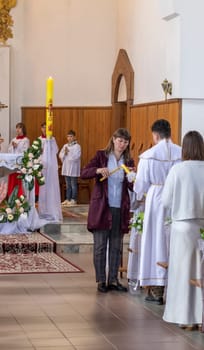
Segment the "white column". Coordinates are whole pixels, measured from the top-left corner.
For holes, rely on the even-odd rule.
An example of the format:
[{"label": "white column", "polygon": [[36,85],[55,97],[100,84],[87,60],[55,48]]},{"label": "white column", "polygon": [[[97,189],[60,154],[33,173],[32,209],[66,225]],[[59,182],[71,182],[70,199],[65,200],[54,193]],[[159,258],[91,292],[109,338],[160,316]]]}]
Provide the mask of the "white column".
[{"label": "white column", "polygon": [[8,108],[6,108],[0,109],[0,132],[3,138],[4,138],[4,142],[1,146],[1,151],[3,152],[7,152],[8,145],[9,141],[9,133],[10,111],[10,48],[11,47],[7,46],[0,45],[0,102],[8,106]]}]

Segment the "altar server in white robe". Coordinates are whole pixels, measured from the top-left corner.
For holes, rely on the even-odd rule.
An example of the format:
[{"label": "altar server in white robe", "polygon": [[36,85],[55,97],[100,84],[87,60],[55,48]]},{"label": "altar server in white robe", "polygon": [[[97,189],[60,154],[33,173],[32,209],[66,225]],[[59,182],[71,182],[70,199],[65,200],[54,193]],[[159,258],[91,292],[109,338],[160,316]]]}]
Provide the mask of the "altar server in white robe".
[{"label": "altar server in white robe", "polygon": [[200,228],[204,228],[204,148],[203,137],[196,131],[189,131],[184,137],[182,147],[182,156],[183,162],[176,165],[170,171],[165,183],[164,189],[162,195],[162,201],[165,207],[171,208],[171,213],[172,223],[171,228],[170,251],[168,273],[168,282],[166,304],[163,318],[165,321],[179,324],[182,328],[195,329],[202,321],[202,295],[201,288],[197,288],[190,284],[190,279],[201,279],[201,268],[200,253],[198,245],[198,240],[200,237]]},{"label": "altar server in white robe", "polygon": [[[20,154],[23,155],[24,151],[26,151],[30,145],[30,141],[26,135],[26,126],[22,123],[20,122],[16,124],[16,137],[12,139],[8,147],[8,153]],[[18,191],[18,197],[25,194],[24,191],[23,187],[22,180],[18,178],[19,174],[18,173],[14,173],[9,175],[8,180],[8,197],[11,194],[15,186],[18,186],[19,190]]]},{"label": "altar server in white robe", "polygon": [[70,130],[67,134],[67,143],[63,145],[63,146],[59,153],[59,157],[62,163],[62,170],[61,174],[65,177],[66,187],[66,198],[62,205],[63,206],[73,206],[77,204],[78,190],[77,182],[80,175],[81,163],[81,147],[76,139],[76,133],[74,130]]},{"label": "altar server in white robe", "polygon": [[148,293],[145,299],[148,302],[152,302],[158,304],[163,304],[163,298],[164,286],[166,285],[167,273],[165,269],[157,265],[157,262],[167,262],[168,256],[164,224],[167,215],[168,215],[161,202],[161,196],[165,180],[171,167],[176,163],[181,161],[181,147],[175,144],[171,140],[171,127],[167,120],[161,119],[154,122],[151,128],[153,139],[155,145],[140,155],[136,179],[134,186],[134,190],[137,194],[137,199],[141,200],[146,193],[144,221],[141,245],[140,270],[139,276],[140,280],[140,286],[148,286]]}]

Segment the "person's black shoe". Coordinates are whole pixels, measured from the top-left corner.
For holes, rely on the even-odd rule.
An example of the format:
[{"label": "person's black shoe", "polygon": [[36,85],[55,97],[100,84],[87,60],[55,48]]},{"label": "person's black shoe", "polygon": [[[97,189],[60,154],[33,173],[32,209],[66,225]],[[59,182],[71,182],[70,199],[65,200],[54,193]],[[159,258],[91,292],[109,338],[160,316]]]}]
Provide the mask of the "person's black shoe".
[{"label": "person's black shoe", "polygon": [[145,301],[148,302],[153,303],[159,305],[163,305],[163,297],[155,297],[151,295],[149,295],[145,297]]},{"label": "person's black shoe", "polygon": [[124,286],[118,281],[111,283],[108,284],[108,290],[123,292],[127,292],[128,290],[128,288]]},{"label": "person's black shoe", "polygon": [[99,292],[104,293],[108,292],[108,289],[105,282],[99,282],[98,284],[98,288],[97,288]]}]

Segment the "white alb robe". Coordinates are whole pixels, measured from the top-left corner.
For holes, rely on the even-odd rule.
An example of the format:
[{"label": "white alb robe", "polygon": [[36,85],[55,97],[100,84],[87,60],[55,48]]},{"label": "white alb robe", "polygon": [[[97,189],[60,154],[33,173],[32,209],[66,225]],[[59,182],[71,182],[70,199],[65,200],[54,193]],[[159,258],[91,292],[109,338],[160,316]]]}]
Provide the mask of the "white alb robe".
[{"label": "white alb robe", "polygon": [[[70,145],[68,143],[64,145],[60,151],[59,156],[62,162],[62,170],[61,174],[64,176],[78,177],[80,176],[81,156],[81,146],[77,143]],[[69,151],[66,155],[65,153],[65,149],[68,148]]]},{"label": "white alb robe", "polygon": [[201,288],[196,288],[189,283],[190,279],[201,279],[201,260],[198,242],[200,235],[200,228],[204,226],[204,161],[193,161],[189,160],[181,163],[172,168],[166,180],[162,195],[162,201],[165,206],[171,208],[171,215],[172,219],[170,245],[170,251],[168,271],[168,283],[165,309],[163,319],[168,322],[176,323],[185,325],[192,324],[202,324],[202,293]]},{"label": "white alb robe", "polygon": [[166,216],[168,215],[161,202],[161,196],[165,180],[171,167],[176,163],[181,161],[181,147],[172,143],[171,140],[162,139],[159,143],[143,153],[140,157],[134,189],[137,194],[137,199],[141,200],[146,193],[144,220],[141,247],[140,270],[139,277],[141,286],[165,286],[167,277],[165,269],[157,265],[157,262],[164,262],[168,261],[168,255],[165,231],[166,229],[164,224]]},{"label": "white alb robe", "polygon": [[[24,154],[22,153],[27,150],[30,145],[30,142],[28,138],[27,137],[21,138],[19,139],[15,137],[15,138],[12,139],[8,147],[8,153],[12,153],[17,154],[15,153],[20,153]],[[13,147],[12,143],[14,142],[18,145],[15,147]]]}]

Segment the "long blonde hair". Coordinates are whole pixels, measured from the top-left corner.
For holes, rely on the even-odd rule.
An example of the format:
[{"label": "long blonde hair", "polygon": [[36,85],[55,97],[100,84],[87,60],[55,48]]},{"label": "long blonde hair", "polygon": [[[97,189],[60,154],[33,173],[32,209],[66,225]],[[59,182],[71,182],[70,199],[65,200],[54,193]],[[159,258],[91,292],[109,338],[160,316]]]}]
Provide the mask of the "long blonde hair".
[{"label": "long blonde hair", "polygon": [[129,160],[130,158],[130,148],[131,136],[128,130],[124,128],[120,128],[116,130],[111,137],[105,149],[104,149],[107,155],[114,151],[114,147],[113,138],[121,138],[127,140],[125,141],[129,141],[129,143],[127,147],[123,153],[124,158],[125,162]]}]

